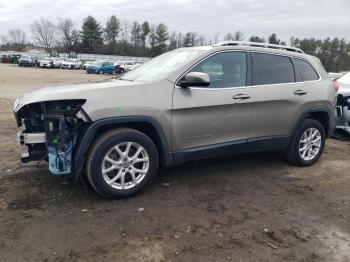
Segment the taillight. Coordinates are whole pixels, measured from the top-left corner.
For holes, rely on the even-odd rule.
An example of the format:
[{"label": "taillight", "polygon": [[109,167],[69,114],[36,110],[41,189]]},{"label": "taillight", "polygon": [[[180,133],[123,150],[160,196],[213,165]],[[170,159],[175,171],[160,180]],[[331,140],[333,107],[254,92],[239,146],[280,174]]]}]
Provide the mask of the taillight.
[{"label": "taillight", "polygon": [[338,92],[340,85],[339,87],[339,82],[338,81],[334,81],[334,87],[336,92]]}]

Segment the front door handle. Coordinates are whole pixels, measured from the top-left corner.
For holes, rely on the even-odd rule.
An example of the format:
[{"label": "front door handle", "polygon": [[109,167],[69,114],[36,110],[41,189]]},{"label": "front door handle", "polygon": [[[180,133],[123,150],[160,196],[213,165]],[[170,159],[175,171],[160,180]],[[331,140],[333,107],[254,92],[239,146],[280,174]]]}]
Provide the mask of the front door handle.
[{"label": "front door handle", "polygon": [[236,100],[245,100],[250,98],[250,96],[245,94],[240,94],[233,96],[233,99]]},{"label": "front door handle", "polygon": [[298,90],[294,92],[295,95],[299,95],[299,96],[307,94],[307,91],[303,90]]}]

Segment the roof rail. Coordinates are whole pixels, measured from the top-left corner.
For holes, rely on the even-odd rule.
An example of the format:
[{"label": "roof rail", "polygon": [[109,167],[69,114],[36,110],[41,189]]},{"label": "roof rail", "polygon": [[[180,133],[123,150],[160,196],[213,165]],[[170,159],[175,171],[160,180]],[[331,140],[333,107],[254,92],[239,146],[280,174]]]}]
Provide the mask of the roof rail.
[{"label": "roof rail", "polygon": [[304,53],[301,49],[294,47],[283,45],[272,44],[266,43],[254,42],[236,41],[221,41],[223,42],[219,42],[214,45],[215,47],[222,46],[249,46],[266,48],[279,49],[285,50],[288,51],[300,53]]}]

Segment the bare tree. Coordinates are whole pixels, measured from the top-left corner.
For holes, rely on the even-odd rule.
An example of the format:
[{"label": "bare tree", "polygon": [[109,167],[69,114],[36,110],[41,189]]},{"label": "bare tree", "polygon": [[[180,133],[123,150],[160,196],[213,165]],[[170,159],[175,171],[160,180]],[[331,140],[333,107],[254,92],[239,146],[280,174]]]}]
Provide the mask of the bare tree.
[{"label": "bare tree", "polygon": [[216,33],[214,37],[214,44],[218,43],[219,39],[219,33]]},{"label": "bare tree", "polygon": [[237,33],[236,31],[233,37],[234,39],[232,40],[239,41],[243,41],[244,39],[244,35],[241,31],[237,31]]},{"label": "bare tree", "polygon": [[129,43],[130,37],[131,26],[129,21],[127,20],[123,20],[122,28],[121,31],[121,35],[122,41],[127,42],[125,43]]},{"label": "bare tree", "polygon": [[224,36],[224,40],[227,41],[233,41],[234,40],[234,36],[230,33],[228,33]]},{"label": "bare tree", "polygon": [[7,36],[3,35],[0,36],[2,44],[3,45],[5,45],[9,43]]},{"label": "bare tree", "polygon": [[26,43],[26,34],[19,29],[14,29],[9,31],[10,41],[9,41],[13,46],[13,48],[17,51],[23,51],[25,47]]},{"label": "bare tree", "polygon": [[205,38],[204,36],[199,34],[196,32],[187,32],[184,38],[184,46],[194,46],[203,45],[204,43]]},{"label": "bare tree", "polygon": [[183,47],[183,41],[184,43],[183,35],[180,31],[178,34],[177,32],[177,48]]},{"label": "bare tree", "polygon": [[39,19],[41,20],[35,20],[32,25],[31,27],[32,35],[33,33],[33,38],[37,43],[39,46],[44,47],[45,51],[50,51],[54,42],[54,35],[56,30],[56,26],[48,20],[41,18]]},{"label": "bare tree", "polygon": [[73,45],[76,39],[75,39],[73,34],[74,32],[74,25],[72,21],[73,20],[66,18],[68,19],[61,19],[57,27],[57,29],[60,33],[62,36],[62,42],[63,46],[67,53],[73,50]]}]

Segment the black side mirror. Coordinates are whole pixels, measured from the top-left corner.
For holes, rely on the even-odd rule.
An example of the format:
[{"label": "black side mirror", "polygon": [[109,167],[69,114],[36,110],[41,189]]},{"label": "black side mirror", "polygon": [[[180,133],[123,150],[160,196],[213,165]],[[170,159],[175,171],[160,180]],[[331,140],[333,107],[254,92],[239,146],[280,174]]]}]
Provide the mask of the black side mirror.
[{"label": "black side mirror", "polygon": [[191,87],[189,86],[198,87],[204,87],[209,86],[210,82],[210,78],[208,74],[200,72],[190,72],[184,76],[180,82],[180,86],[183,87]]}]

